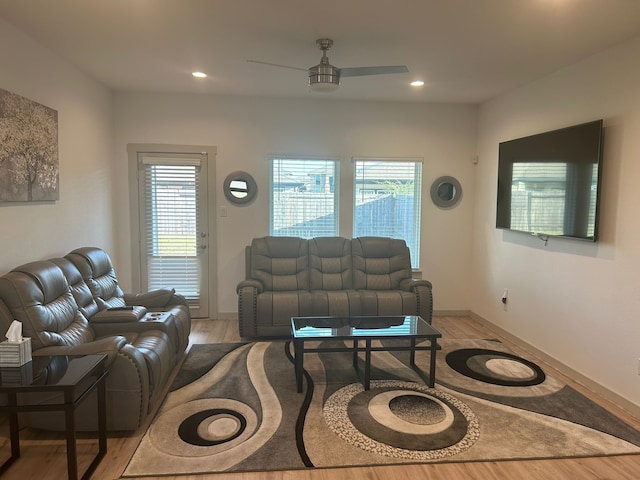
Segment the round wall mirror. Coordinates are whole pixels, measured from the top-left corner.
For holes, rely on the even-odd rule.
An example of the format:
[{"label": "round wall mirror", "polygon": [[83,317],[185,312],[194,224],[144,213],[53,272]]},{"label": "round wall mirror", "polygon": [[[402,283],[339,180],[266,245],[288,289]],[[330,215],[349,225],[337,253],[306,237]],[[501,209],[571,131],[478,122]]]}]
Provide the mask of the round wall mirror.
[{"label": "round wall mirror", "polygon": [[237,205],[244,205],[250,203],[255,197],[257,193],[257,184],[251,175],[245,172],[237,171],[229,174],[225,179],[223,187],[224,193],[228,201]]},{"label": "round wall mirror", "polygon": [[435,180],[432,185],[430,193],[433,203],[440,208],[451,208],[458,204],[462,196],[462,189],[458,180],[450,176],[444,176]]}]

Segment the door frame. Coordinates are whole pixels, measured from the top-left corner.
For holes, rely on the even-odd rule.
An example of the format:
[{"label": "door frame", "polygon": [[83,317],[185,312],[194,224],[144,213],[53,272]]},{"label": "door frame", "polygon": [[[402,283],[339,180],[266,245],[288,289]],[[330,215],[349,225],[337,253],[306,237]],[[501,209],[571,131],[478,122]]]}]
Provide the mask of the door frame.
[{"label": "door frame", "polygon": [[131,234],[132,284],[134,291],[140,292],[142,288],[140,233],[140,221],[138,171],[138,159],[140,154],[204,154],[207,159],[207,201],[208,215],[207,219],[209,234],[207,253],[208,272],[208,303],[209,319],[215,319],[218,315],[217,274],[217,225],[215,213],[216,209],[216,179],[215,174],[217,147],[213,146],[166,144],[144,144],[132,143],[127,145],[128,165],[130,230]]}]

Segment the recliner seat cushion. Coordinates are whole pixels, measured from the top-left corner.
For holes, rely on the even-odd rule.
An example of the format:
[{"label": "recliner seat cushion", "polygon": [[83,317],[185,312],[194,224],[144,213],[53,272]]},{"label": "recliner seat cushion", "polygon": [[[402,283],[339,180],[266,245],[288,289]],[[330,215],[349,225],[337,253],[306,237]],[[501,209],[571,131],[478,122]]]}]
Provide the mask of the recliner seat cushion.
[{"label": "recliner seat cushion", "polygon": [[310,292],[306,291],[286,291],[264,292],[258,296],[256,309],[258,313],[258,328],[263,325],[276,325],[285,326],[286,332],[290,331],[291,317],[296,316],[310,316],[312,313],[312,302]]},{"label": "recliner seat cushion", "polygon": [[[312,312],[310,316],[333,316],[342,317],[357,316],[362,314],[362,308],[360,296],[358,292],[354,290],[316,290],[310,292],[312,307]],[[305,315],[295,315],[298,316],[307,316]]]},{"label": "recliner seat cushion", "polygon": [[361,303],[361,315],[418,315],[417,307],[416,296],[413,292],[409,292],[397,290],[358,290],[359,296]]}]

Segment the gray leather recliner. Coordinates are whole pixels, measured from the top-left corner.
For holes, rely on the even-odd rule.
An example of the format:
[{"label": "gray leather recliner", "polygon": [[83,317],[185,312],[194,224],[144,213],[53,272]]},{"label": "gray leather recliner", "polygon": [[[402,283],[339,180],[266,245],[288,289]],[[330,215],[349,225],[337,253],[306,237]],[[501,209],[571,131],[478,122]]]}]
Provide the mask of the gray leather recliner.
[{"label": "gray leather recliner", "polygon": [[[174,323],[162,324],[129,319],[125,322],[99,321],[102,310],[78,269],[65,257],[25,264],[0,277],[0,331],[5,331],[15,319],[23,324],[23,337],[31,337],[32,355],[79,355],[106,353],[109,372],[106,382],[107,406],[107,428],[111,431],[137,430],[161,401],[172,372],[184,352],[176,352],[177,331]],[[21,424],[43,429],[64,430],[64,416],[47,413],[30,413],[22,415]],[[77,430],[97,430],[95,401],[89,399],[78,406],[76,414]],[[31,400],[44,403],[47,398],[37,397]]]},{"label": "gray leather recliner", "polygon": [[251,246],[245,248],[246,278],[237,285],[239,328],[241,337],[288,337],[291,333],[291,317],[318,316],[335,316],[418,315],[431,323],[433,304],[431,282],[412,278],[410,252],[404,240],[385,237],[360,237],[352,239],[341,237],[320,237],[309,239],[267,236],[253,239]]}]

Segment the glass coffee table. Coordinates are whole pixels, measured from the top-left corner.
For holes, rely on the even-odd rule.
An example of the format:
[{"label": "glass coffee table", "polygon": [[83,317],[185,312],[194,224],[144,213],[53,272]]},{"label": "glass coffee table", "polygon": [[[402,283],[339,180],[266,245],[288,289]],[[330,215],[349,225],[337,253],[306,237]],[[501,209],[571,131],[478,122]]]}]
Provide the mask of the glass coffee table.
[{"label": "glass coffee table", "polygon": [[[302,392],[303,362],[305,353],[316,352],[353,352],[353,366],[358,372],[358,356],[360,352],[365,352],[363,387],[366,391],[370,387],[371,353],[378,351],[409,351],[409,365],[432,389],[435,384],[436,351],[440,349],[437,340],[443,336],[421,316],[368,316],[346,317],[293,317],[291,321],[294,350],[297,392]],[[429,377],[415,364],[415,352],[425,350],[430,351]],[[344,346],[324,347],[316,343],[326,340],[344,340]],[[371,343],[376,340],[391,340],[407,340],[386,345],[375,346]],[[428,345],[417,345],[418,341],[427,340]],[[314,342],[313,346],[305,345],[305,342]]]}]

